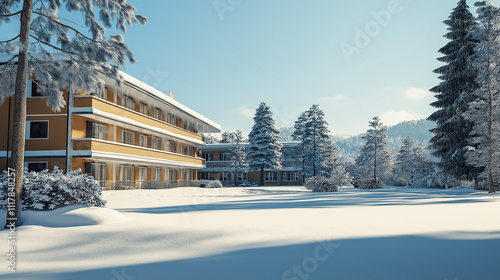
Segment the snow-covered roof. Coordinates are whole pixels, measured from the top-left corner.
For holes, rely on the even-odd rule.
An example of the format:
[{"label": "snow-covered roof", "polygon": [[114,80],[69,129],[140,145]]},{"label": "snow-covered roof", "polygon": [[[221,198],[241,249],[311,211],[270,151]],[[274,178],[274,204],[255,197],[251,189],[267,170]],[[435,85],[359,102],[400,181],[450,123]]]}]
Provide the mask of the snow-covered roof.
[{"label": "snow-covered roof", "polygon": [[206,124],[220,131],[222,130],[221,126],[213,121],[177,101],[168,95],[149,85],[131,76],[124,72],[120,71],[120,73],[123,77],[124,81],[134,85],[148,92],[158,98],[164,101],[174,107],[193,117]]},{"label": "snow-covered roof", "polygon": [[[172,106],[173,107],[198,120],[215,129],[212,132],[216,133],[221,131],[222,129],[220,125],[199,113],[191,109],[177,101],[168,95],[153,87],[122,71],[119,71],[123,78],[125,83],[131,84],[147,92]],[[53,54],[53,58],[57,61],[61,61],[69,59],[67,55]],[[0,55],[0,64],[4,63],[11,59],[14,55]],[[17,63],[17,57],[13,59]]]},{"label": "snow-covered roof", "polygon": [[[229,143],[218,143],[214,144],[208,144],[202,147],[200,147],[200,149],[207,150],[224,150],[233,148],[234,145]],[[282,146],[287,148],[290,147],[294,147],[300,144],[300,142],[296,141],[287,141],[285,142],[279,142]],[[241,144],[245,147],[249,147],[249,143],[243,143]]]}]

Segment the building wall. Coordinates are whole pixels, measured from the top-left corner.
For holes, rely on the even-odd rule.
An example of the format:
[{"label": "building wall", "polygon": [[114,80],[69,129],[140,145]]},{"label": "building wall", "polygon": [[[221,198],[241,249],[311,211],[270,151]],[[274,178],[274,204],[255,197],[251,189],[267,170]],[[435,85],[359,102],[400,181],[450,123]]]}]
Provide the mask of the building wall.
[{"label": "building wall", "polygon": [[[204,160],[198,157],[198,146],[202,144],[204,139],[193,125],[197,119],[191,119],[181,114],[188,114],[183,111],[174,112],[172,108],[163,105],[160,119],[154,118],[154,107],[161,106],[159,102],[132,90],[128,90],[126,94],[132,96],[135,100],[135,110],[130,110],[120,106],[124,95],[121,90],[116,88],[113,80],[113,86],[106,86],[106,97],[102,99],[79,92],[75,94],[74,103],[75,112],[72,116],[70,147],[73,147],[73,156],[70,162],[72,170],[79,169],[83,172],[88,171],[90,163],[102,163],[106,165],[106,181],[117,181],[120,177],[119,164],[128,164],[134,166],[134,181],[139,179],[139,166],[147,166],[147,180],[153,180],[155,167],[161,167],[161,180],[186,180],[188,172],[193,172],[193,180],[197,179],[197,169],[204,166]],[[66,170],[68,108],[64,108],[58,112],[54,112],[47,106],[45,97],[28,97],[27,102],[27,121],[45,120],[49,122],[48,129],[48,139],[26,139],[26,151],[39,153],[45,151],[54,151],[54,156],[48,157],[30,157],[26,154],[25,162],[48,162],[48,168],[52,169],[56,166]],[[5,132],[0,138],[0,171],[8,168],[8,157],[6,151],[11,150],[11,142],[13,107],[14,102],[13,98],[8,98],[0,106],[0,130]],[[94,139],[87,139],[87,121],[107,125],[107,138],[102,140]],[[133,145],[121,144],[121,129],[135,132],[135,141]],[[184,120],[181,124],[180,117],[176,117],[176,124],[167,123],[166,117],[168,113],[173,114],[180,114]],[[140,133],[148,136],[148,148],[140,147]],[[162,145],[160,149],[153,149],[153,140],[154,136],[162,138]],[[146,102],[148,106],[147,112],[140,113],[139,101]],[[168,141],[175,141],[176,151],[169,151]],[[176,170],[169,179],[169,169]],[[68,94],[64,91],[64,97],[68,105]],[[119,117],[112,119],[108,119],[106,114]],[[117,154],[119,158],[111,158],[110,153]],[[131,159],[123,160],[119,157],[126,157]],[[93,154],[99,154],[107,156],[97,156]],[[221,130],[213,127],[209,129]],[[46,155],[51,153],[42,153]]]}]

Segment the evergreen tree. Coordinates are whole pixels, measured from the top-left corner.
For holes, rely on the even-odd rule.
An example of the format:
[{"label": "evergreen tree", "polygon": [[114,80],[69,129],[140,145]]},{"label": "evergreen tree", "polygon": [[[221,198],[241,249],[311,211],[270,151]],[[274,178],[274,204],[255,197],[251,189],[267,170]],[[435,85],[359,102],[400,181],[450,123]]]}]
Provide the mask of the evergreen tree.
[{"label": "evergreen tree", "polygon": [[305,125],[308,119],[307,111],[302,113],[301,113],[297,121],[295,122],[294,127],[294,131],[292,134],[292,138],[295,142],[296,141],[301,143],[295,148],[295,152],[298,156],[297,155],[298,160],[295,167],[300,168],[302,175],[302,181],[305,182],[305,176],[304,169],[305,171],[304,150],[304,145],[303,145],[305,137]]},{"label": "evergreen tree", "polygon": [[438,51],[443,54],[438,60],[447,64],[434,71],[442,81],[439,85],[431,89],[437,100],[430,105],[438,109],[427,119],[436,122],[436,128],[431,130],[435,135],[431,141],[431,147],[434,155],[438,157],[443,170],[458,179],[474,179],[478,170],[465,162],[465,153],[472,125],[469,121],[465,120],[463,115],[473,98],[473,93],[477,86],[475,79],[477,74],[473,64],[472,59],[477,41],[470,36],[476,25],[474,17],[470,12],[466,0],[460,0],[448,19],[444,23],[449,26],[449,32],[444,36],[451,41]]},{"label": "evergreen tree", "polygon": [[363,137],[364,143],[360,149],[360,153],[356,161],[357,170],[356,173],[356,178],[357,182],[361,188],[374,189],[382,188],[382,183],[378,176],[387,166],[390,161],[390,157],[386,133],[387,129],[380,121],[379,117],[374,117],[372,121],[369,122],[369,126],[371,127]]},{"label": "evergreen tree", "polygon": [[[20,31],[14,38],[0,42],[0,52],[12,57],[0,67],[0,102],[9,97],[14,96],[14,118],[12,138],[12,155],[9,167],[15,171],[15,211],[8,211],[7,221],[16,221],[16,225],[21,225],[21,190],[23,181],[26,111],[27,84],[29,77],[35,76],[39,92],[47,97],[47,103],[54,111],[58,111],[65,106],[62,89],[68,89],[71,96],[76,89],[91,92],[104,89],[104,83],[99,77],[99,72],[120,83],[121,77],[118,70],[128,60],[135,62],[133,54],[126,45],[121,35],[107,37],[106,30],[115,20],[118,31],[126,32],[126,24],[138,23],[143,24],[147,22],[146,18],[135,14],[136,8],[125,0],[90,1],[50,0],[11,0],[0,3],[0,24],[7,23],[13,18],[20,17]],[[85,25],[89,30],[89,37],[78,30],[79,24],[58,17],[60,7],[65,7],[67,11],[79,13],[83,16]],[[51,54],[55,51],[64,56],[65,61],[58,60]],[[95,17],[97,9],[99,20]]]},{"label": "evergreen tree", "polygon": [[478,20],[479,24],[474,33],[474,37],[480,41],[476,48],[475,62],[478,70],[478,76],[476,80],[479,86],[474,93],[476,97],[469,107],[468,111],[465,115],[466,119],[473,123],[472,135],[470,143],[471,145],[466,153],[467,162],[477,168],[483,168],[486,170],[480,175],[487,178],[489,192],[494,194],[500,169],[500,80],[498,76],[500,71],[500,9],[488,1],[482,1],[475,3],[478,8]]},{"label": "evergreen tree", "polygon": [[[313,105],[309,110],[305,112],[303,127],[302,145],[303,157],[303,170],[305,177],[320,176],[330,176],[333,168],[334,156],[338,149],[331,139],[328,124],[324,119],[324,112],[320,109],[318,105]],[[299,136],[301,127],[296,131]]]},{"label": "evergreen tree", "polygon": [[203,135],[205,138],[205,143],[208,144],[215,144],[219,143],[219,140],[211,134],[207,134],[209,135]]},{"label": "evergreen tree", "polygon": [[222,135],[222,139],[218,142],[225,144],[234,143],[236,139],[235,140],[236,136],[237,138],[236,133],[232,132],[224,132]]},{"label": "evergreen tree", "polygon": [[254,119],[254,125],[249,135],[249,147],[247,151],[247,155],[248,163],[252,171],[253,170],[260,171],[260,185],[264,185],[264,169],[281,169],[282,155],[281,150],[282,146],[279,142],[279,132],[275,127],[275,122],[269,107],[263,102],[262,102],[256,112]]},{"label": "evergreen tree", "polygon": [[407,136],[406,138],[401,139],[402,145],[396,157],[397,169],[397,176],[403,179],[403,183],[407,186],[412,186],[414,177],[418,166],[422,163],[424,155],[422,147],[418,145],[416,141],[411,138],[412,137]]},{"label": "evergreen tree", "polygon": [[249,166],[246,160],[246,153],[245,148],[243,144],[244,140],[241,130],[237,130],[234,134],[232,145],[234,146],[230,149],[231,157],[231,165],[233,169],[233,185],[237,185],[237,176],[238,172],[242,172],[245,168]]}]

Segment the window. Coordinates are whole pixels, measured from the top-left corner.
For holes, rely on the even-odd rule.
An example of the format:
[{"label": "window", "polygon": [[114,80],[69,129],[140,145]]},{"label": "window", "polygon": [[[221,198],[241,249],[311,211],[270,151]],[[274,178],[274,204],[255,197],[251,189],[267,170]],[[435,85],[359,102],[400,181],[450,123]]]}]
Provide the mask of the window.
[{"label": "window", "polygon": [[133,98],[124,95],[122,98],[121,104],[122,106],[127,108],[131,110],[135,110],[135,100]]},{"label": "window", "polygon": [[298,181],[298,176],[297,172],[281,172],[280,175],[280,180],[283,181]]},{"label": "window", "polygon": [[131,187],[135,186],[134,185],[134,167],[129,165],[120,165],[120,179],[122,186]]},{"label": "window", "polygon": [[276,173],[277,172],[265,172],[265,180],[268,181],[276,181],[277,178]]},{"label": "window", "polygon": [[188,146],[188,155],[190,156],[194,156],[194,147],[192,146]]},{"label": "window", "polygon": [[161,181],[162,168],[160,167],[155,167],[154,172],[154,180],[157,181]]},{"label": "window", "polygon": [[148,115],[148,105],[142,102],[140,102],[139,105],[139,112],[143,114]]},{"label": "window", "polygon": [[220,153],[220,156],[219,161],[231,161],[231,153],[223,152],[225,153]]},{"label": "window", "polygon": [[122,128],[121,133],[121,142],[125,144],[134,145],[135,141],[135,133],[130,131],[124,130]]},{"label": "window", "polygon": [[157,108],[155,108],[154,111],[154,118],[159,119],[157,120],[162,120],[162,113],[161,109]]},{"label": "window", "polygon": [[167,122],[173,125],[176,125],[177,124],[177,120],[176,116],[172,115],[173,114],[168,114],[167,117]]},{"label": "window", "polygon": [[188,170],[187,173],[187,180],[190,181],[194,180],[194,171],[192,170]]},{"label": "window", "polygon": [[92,123],[92,136],[91,138],[99,139],[103,140],[107,140],[107,126],[105,125],[93,122]]},{"label": "window", "polygon": [[48,167],[46,166],[48,166],[47,162],[26,162],[25,165],[28,169],[29,171],[40,172],[47,169]]},{"label": "window", "polygon": [[179,177],[180,181],[184,181],[185,179],[185,170],[180,170],[180,179]]},{"label": "window", "polygon": [[203,153],[203,155],[202,155],[204,159],[208,162],[210,161],[214,161],[214,153]]},{"label": "window", "polygon": [[97,91],[90,94],[92,95],[99,98],[106,100],[107,98],[107,92],[106,88],[104,88],[102,89]]},{"label": "window", "polygon": [[92,163],[91,168],[91,174],[94,178],[94,180],[98,182],[101,187],[105,187],[106,185],[106,165],[103,163]]},{"label": "window", "polygon": [[220,181],[225,182],[231,181],[231,173],[229,172],[221,172],[220,175]]},{"label": "window", "polygon": [[138,175],[139,187],[142,187],[144,182],[148,181],[147,180],[147,167],[145,166],[139,166]]},{"label": "window", "polygon": [[168,178],[170,181],[174,181],[177,180],[176,175],[176,170],[174,169],[169,169],[168,172]]},{"label": "window", "polygon": [[240,182],[247,181],[248,179],[248,173],[244,172],[239,172],[237,173],[236,174],[236,178],[238,182]]},{"label": "window", "polygon": [[178,152],[176,150],[176,143],[173,141],[169,141],[169,151],[174,153]]},{"label": "window", "polygon": [[48,128],[49,122],[47,121],[27,121],[26,126],[26,139],[48,139]]},{"label": "window", "polygon": [[159,137],[155,137],[153,138],[154,142],[153,148],[158,150],[162,150],[162,139]]},{"label": "window", "polygon": [[38,92],[38,86],[36,82],[32,80],[28,80],[27,87],[27,97],[41,97],[42,95],[42,94]]},{"label": "window", "polygon": [[143,134],[140,134],[139,137],[139,145],[142,147],[146,147],[147,149],[148,145],[148,136]]}]

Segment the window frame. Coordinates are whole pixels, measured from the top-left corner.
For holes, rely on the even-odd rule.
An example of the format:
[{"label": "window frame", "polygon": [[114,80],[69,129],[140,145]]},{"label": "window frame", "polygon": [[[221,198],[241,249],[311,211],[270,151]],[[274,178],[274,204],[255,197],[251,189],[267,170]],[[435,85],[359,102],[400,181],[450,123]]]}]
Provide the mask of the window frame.
[{"label": "window frame", "polygon": [[159,137],[153,136],[153,149],[160,150],[162,150],[162,144],[163,142],[161,137]]},{"label": "window frame", "polygon": [[[50,129],[50,125],[48,120],[29,120],[31,121],[26,121],[25,135],[25,139],[30,140],[45,140],[49,139],[50,135],[49,136]],[[31,134],[31,124],[34,123],[47,123],[46,136],[45,138],[41,137],[39,137],[33,138]]]},{"label": "window frame", "polygon": [[163,121],[163,112],[160,108],[156,107],[155,106],[153,113],[153,118],[154,118],[158,120]]},{"label": "window frame", "polygon": [[[25,161],[24,166],[26,169],[27,167],[29,172],[33,171],[38,172],[48,169],[48,162],[46,161],[35,161],[31,162],[26,162]],[[45,168],[38,171],[30,169],[29,166],[31,164],[44,164],[45,166]]]},{"label": "window frame", "polygon": [[[135,145],[135,132],[124,129],[121,129],[120,141],[122,144]],[[133,141],[129,142],[124,142],[124,139],[127,138],[123,136],[126,134],[128,134],[128,136],[132,136],[131,139]]]},{"label": "window frame", "polygon": [[[108,127],[107,125],[95,122],[92,122],[92,138],[95,139],[104,140],[108,140]],[[102,132],[105,135],[101,135]],[[104,129],[103,130],[103,131],[100,130]],[[100,135],[95,135],[98,134]]]}]

